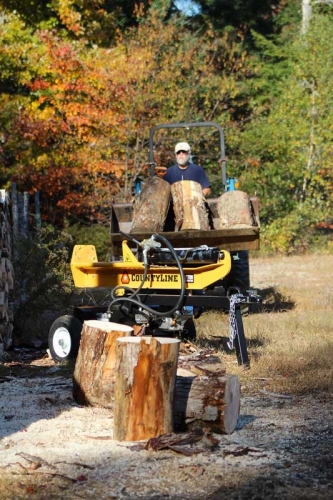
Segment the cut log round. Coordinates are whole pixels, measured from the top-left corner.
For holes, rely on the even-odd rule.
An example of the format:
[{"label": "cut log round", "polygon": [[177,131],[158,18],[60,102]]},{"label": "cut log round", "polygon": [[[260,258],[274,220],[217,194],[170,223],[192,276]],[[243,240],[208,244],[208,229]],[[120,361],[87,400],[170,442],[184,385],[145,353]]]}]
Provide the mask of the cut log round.
[{"label": "cut log round", "polygon": [[217,209],[219,217],[219,221],[220,227],[216,227],[216,229],[220,229],[234,227],[253,227],[253,219],[250,202],[248,194],[242,191],[237,190],[235,191],[230,191],[222,194],[217,201]]},{"label": "cut log round", "polygon": [[159,177],[155,176],[145,182],[145,184],[142,190],[137,196],[134,203],[131,233],[148,232],[158,232],[163,230],[164,223],[166,218],[170,203],[170,184]]},{"label": "cut log round", "polygon": [[214,432],[226,434],[231,434],[235,429],[239,415],[240,407],[240,384],[237,376],[226,374],[222,364],[215,359],[204,361],[193,360],[186,363],[181,363],[182,367],[178,368],[177,373],[174,403],[174,423],[176,431],[182,431],[199,428],[209,428]]},{"label": "cut log round", "polygon": [[175,231],[186,230],[210,230],[208,214],[201,185],[199,183],[192,181],[179,181],[171,185],[171,191],[173,202],[173,207],[175,215]]},{"label": "cut log round", "polygon": [[117,367],[115,389],[114,424],[114,439],[121,441],[137,441],[149,439],[173,431],[173,402],[179,347],[180,340],[171,338],[137,337],[124,337],[117,340]]},{"label": "cut log round", "polygon": [[118,338],[131,335],[134,329],[128,326],[116,323],[92,320],[84,322],[81,337],[80,347],[76,361],[73,379],[73,397],[79,404],[109,408],[113,408],[114,398],[115,371],[116,363],[116,343]]}]

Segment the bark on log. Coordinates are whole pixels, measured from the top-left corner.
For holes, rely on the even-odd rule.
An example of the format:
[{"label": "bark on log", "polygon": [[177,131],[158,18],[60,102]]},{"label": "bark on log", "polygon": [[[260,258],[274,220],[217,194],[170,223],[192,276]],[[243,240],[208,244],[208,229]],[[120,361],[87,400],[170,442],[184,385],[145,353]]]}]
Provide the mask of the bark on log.
[{"label": "bark on log", "polygon": [[109,408],[113,408],[116,361],[116,343],[118,338],[131,335],[134,329],[128,326],[110,322],[106,322],[94,320],[84,321],[81,337],[80,347],[76,361],[73,379],[73,397],[79,404]]},{"label": "bark on log", "polygon": [[171,191],[173,202],[173,207],[175,215],[175,231],[186,230],[210,230],[208,212],[205,203],[205,199],[202,192],[202,188],[199,183],[192,181],[179,181],[171,185]]},{"label": "bark on log", "polygon": [[235,191],[230,191],[222,194],[217,201],[217,209],[219,217],[219,223],[220,227],[215,227],[215,229],[220,229],[234,227],[253,227],[253,219],[250,202],[248,194],[242,191],[237,190]]},{"label": "bark on log", "polygon": [[171,338],[135,337],[117,339],[117,368],[115,390],[114,425],[114,439],[121,441],[137,441],[149,439],[173,431],[173,402],[179,346],[180,340]]},{"label": "bark on log", "polygon": [[149,232],[157,232],[162,231],[169,207],[170,203],[170,184],[159,177],[156,176],[148,180],[147,180],[141,192],[137,196],[134,204],[132,225],[130,233]]},{"label": "bark on log", "polygon": [[224,368],[218,358],[213,357],[206,360],[191,359],[187,362],[181,362],[177,372],[174,405],[174,423],[176,431],[185,431],[190,429],[205,428],[210,428],[212,432],[227,434],[231,434],[235,429],[239,415],[240,407],[240,384],[237,376],[226,374]]}]

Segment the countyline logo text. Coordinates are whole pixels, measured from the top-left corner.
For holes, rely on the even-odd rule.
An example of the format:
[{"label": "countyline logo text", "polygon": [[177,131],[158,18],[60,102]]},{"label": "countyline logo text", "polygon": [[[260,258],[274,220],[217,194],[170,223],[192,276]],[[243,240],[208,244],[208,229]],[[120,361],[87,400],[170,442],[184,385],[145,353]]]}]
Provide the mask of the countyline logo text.
[{"label": "countyline logo text", "polygon": [[[147,276],[145,281],[156,282],[168,282],[177,283],[181,280],[180,279],[179,275],[169,275],[157,274],[153,274]],[[131,273],[130,278],[132,282],[139,282],[143,280],[143,275],[141,274],[132,274]]]}]

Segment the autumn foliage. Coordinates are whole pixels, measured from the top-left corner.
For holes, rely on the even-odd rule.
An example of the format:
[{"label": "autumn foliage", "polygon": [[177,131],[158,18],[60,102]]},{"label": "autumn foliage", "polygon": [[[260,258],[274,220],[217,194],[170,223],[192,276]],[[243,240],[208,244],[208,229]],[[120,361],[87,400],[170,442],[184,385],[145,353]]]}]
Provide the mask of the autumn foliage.
[{"label": "autumn foliage", "polygon": [[[261,218],[268,241],[274,240],[278,250],[291,251],[298,242],[292,235],[331,226],[332,186],[330,92],[333,83],[329,62],[333,55],[331,47],[332,31],[330,13],[314,12],[311,31],[301,37],[290,29],[284,13],[290,13],[289,22],[297,26],[297,10],[291,1],[261,2],[262,13],[253,13],[231,2],[219,23],[201,1],[202,13],[185,18],[169,0],[144,1],[140,3],[102,0],[50,0],[49,4],[32,0],[33,8],[22,0],[5,0],[1,3],[0,42],[0,182],[4,187],[11,181],[17,181],[20,190],[40,191],[43,218],[54,224],[89,222],[108,223],[110,200],[132,201],[134,180],[149,173],[148,139],[151,126],[171,122],[217,121],[225,130],[229,174],[240,179],[242,188],[261,197]],[[193,141],[194,149],[203,155],[197,160],[205,165],[213,184],[213,196],[221,193],[221,176],[218,165],[208,157],[208,152],[218,156],[213,142],[199,134],[193,138],[183,137],[179,139]],[[155,156],[161,168],[170,165],[175,138],[160,134]],[[282,227],[287,227],[291,236],[286,242]],[[249,32],[249,26],[262,28],[262,33]],[[218,3],[212,2],[212,13]]]},{"label": "autumn foliage", "polygon": [[[33,36],[34,44],[29,46],[24,55],[21,72],[16,72],[17,81],[25,90],[10,126],[16,140],[11,145],[15,153],[15,161],[10,166],[11,176],[24,190],[41,190],[45,217],[58,224],[64,218],[75,221],[82,217],[94,220],[107,219],[110,200],[114,198],[128,200],[132,198],[134,180],[141,173],[147,174],[149,128],[156,124],[172,121],[190,121],[209,119],[233,96],[238,96],[237,81],[244,72],[244,56],[240,53],[234,40],[228,37],[216,38],[214,32],[207,30],[204,40],[184,27],[182,20],[166,23],[162,12],[153,10],[147,19],[142,10],[137,12],[139,25],[118,36],[111,48],[91,47],[84,37],[74,42],[54,29],[37,30],[32,34],[21,22],[21,29],[27,29],[26,36]],[[71,32],[81,33],[78,23],[80,18],[72,13],[69,2],[66,13],[61,9],[61,18]],[[14,18],[9,18],[8,24],[18,21]],[[230,74],[236,68],[235,77]]]}]

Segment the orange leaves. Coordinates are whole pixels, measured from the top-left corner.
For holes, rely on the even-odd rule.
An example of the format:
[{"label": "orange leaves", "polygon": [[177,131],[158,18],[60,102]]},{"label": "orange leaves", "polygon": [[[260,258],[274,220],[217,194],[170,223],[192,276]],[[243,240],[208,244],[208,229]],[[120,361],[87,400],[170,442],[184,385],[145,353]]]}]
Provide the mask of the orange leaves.
[{"label": "orange leaves", "polygon": [[246,159],[246,163],[249,167],[258,168],[259,168],[261,164],[259,160],[256,158],[250,157]]},{"label": "orange leaves", "polygon": [[36,78],[30,85],[31,90],[37,92],[35,91],[43,90],[47,89],[49,86],[48,82],[47,82],[41,78]]},{"label": "orange leaves", "polygon": [[61,20],[68,30],[71,31],[77,35],[83,34],[83,28],[80,23],[81,19],[81,14],[76,10],[74,6],[75,2],[72,0],[58,0],[58,12]]}]

